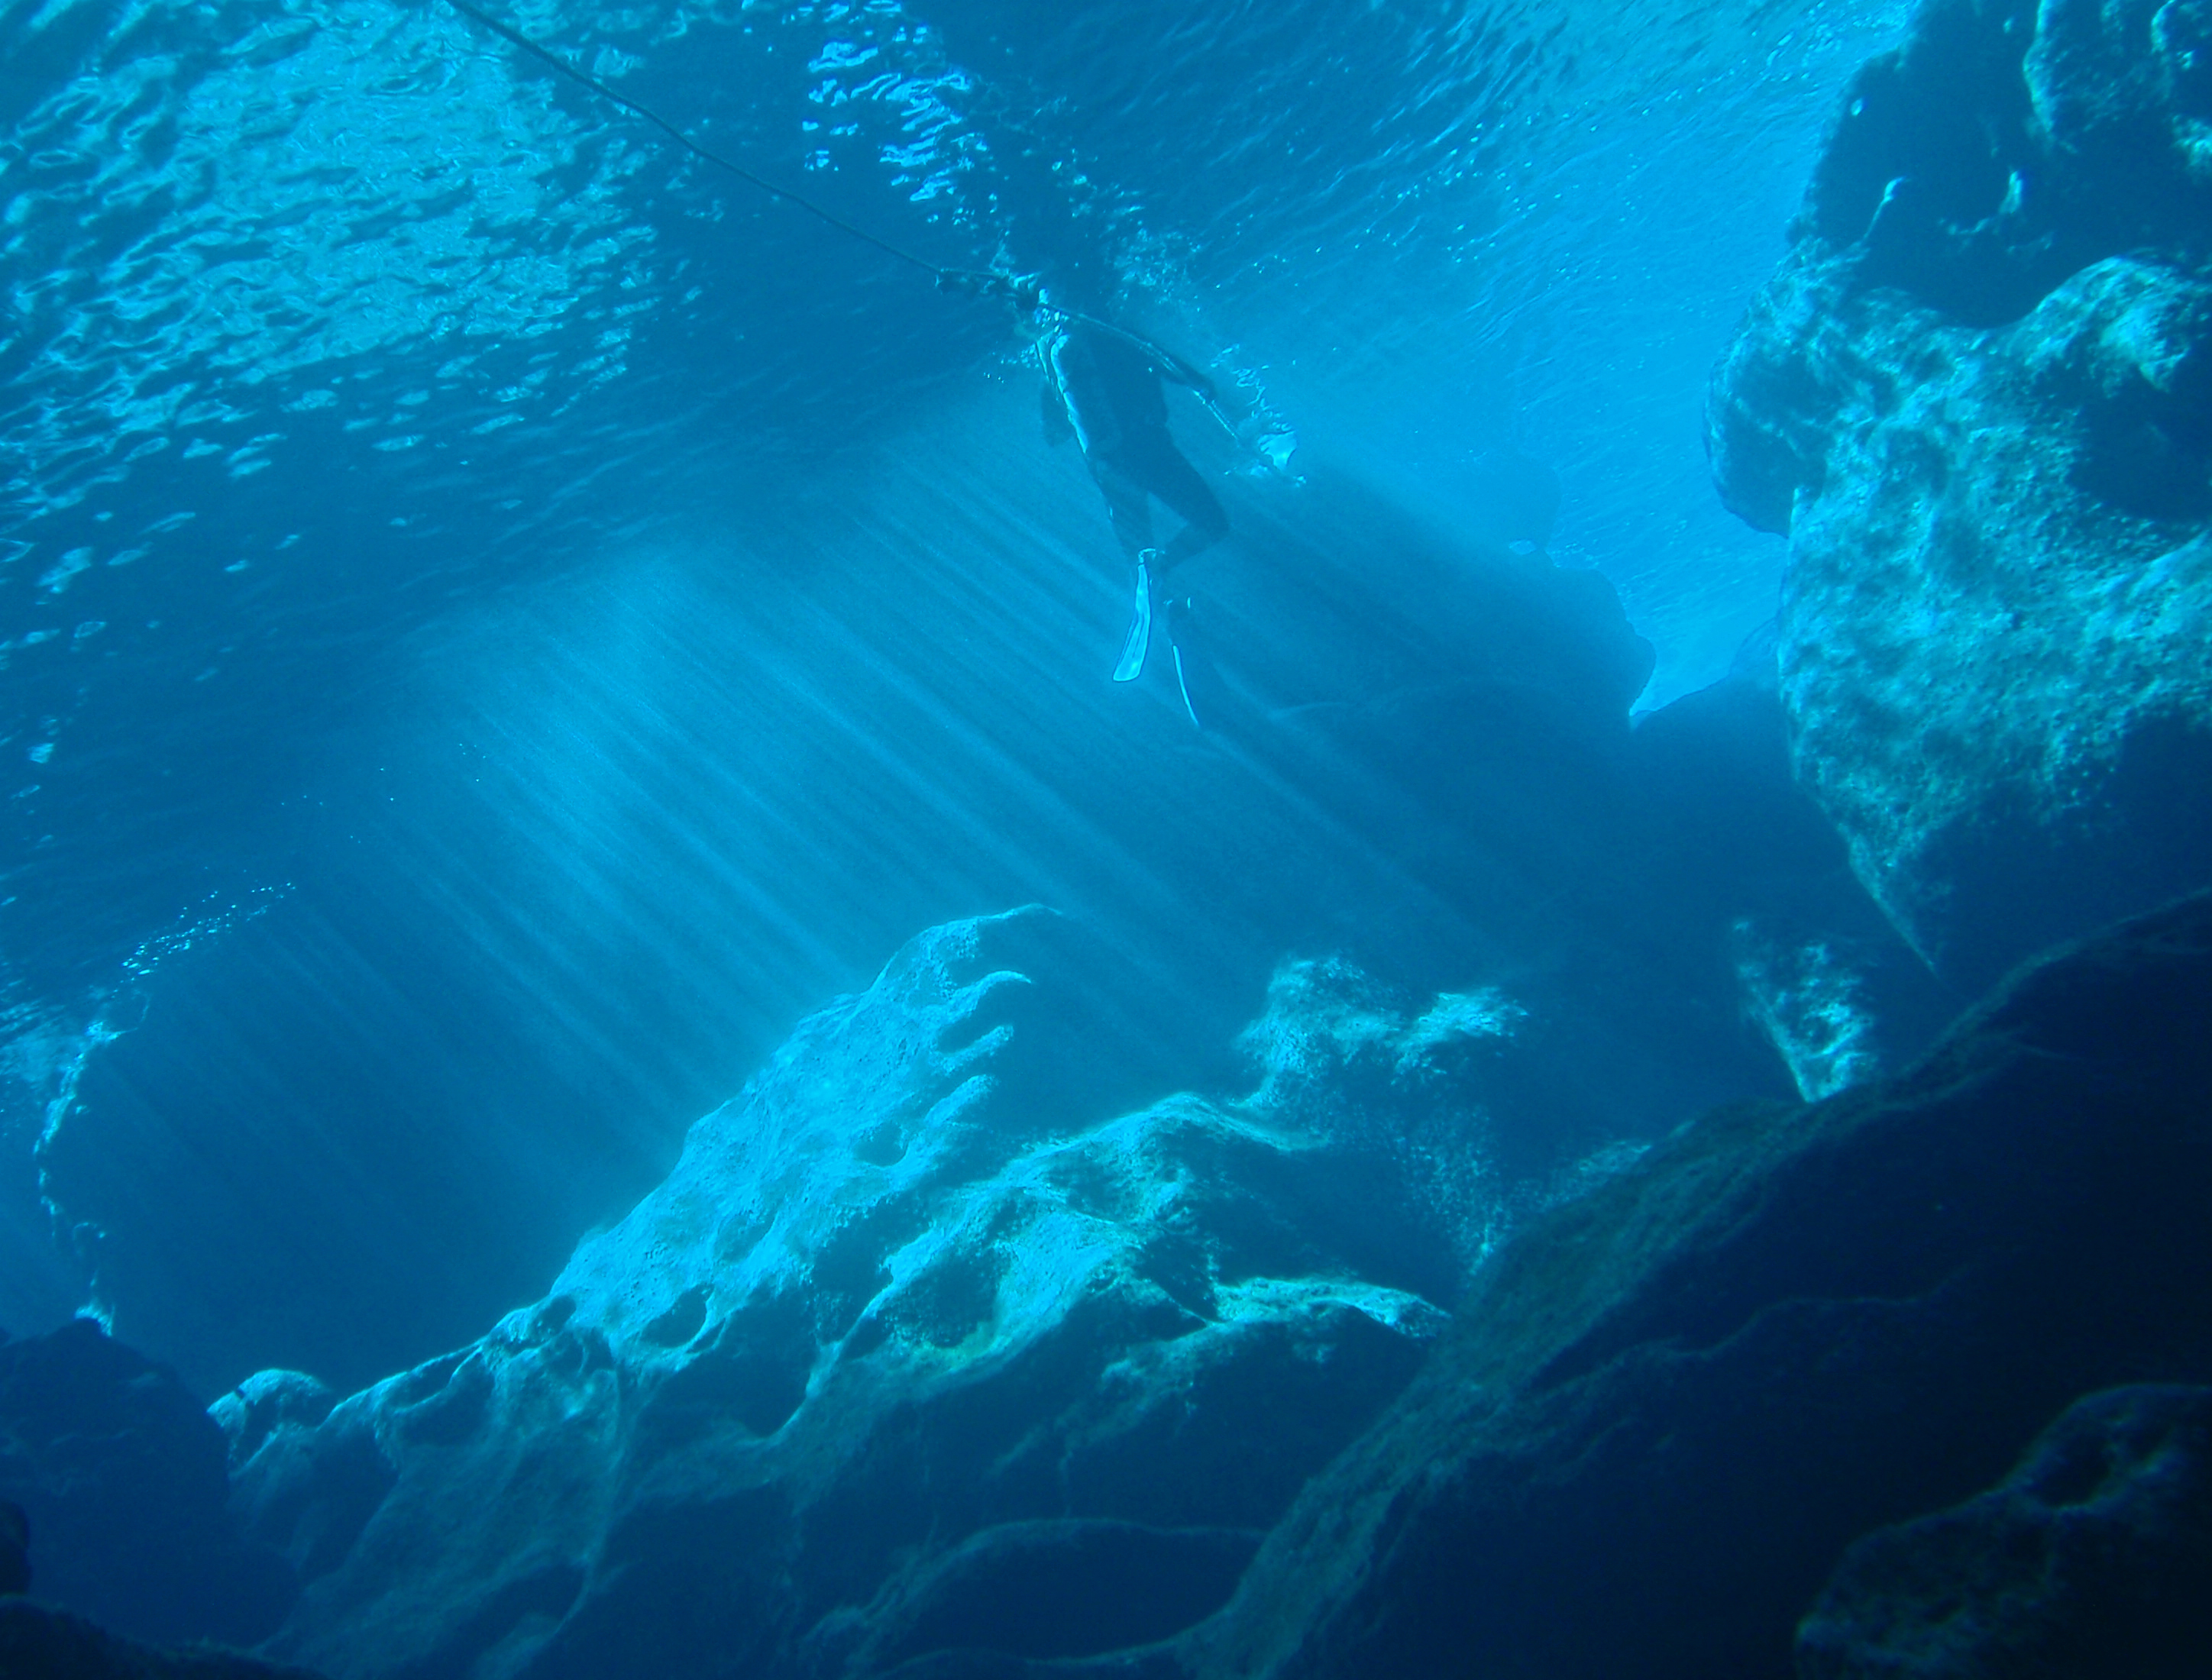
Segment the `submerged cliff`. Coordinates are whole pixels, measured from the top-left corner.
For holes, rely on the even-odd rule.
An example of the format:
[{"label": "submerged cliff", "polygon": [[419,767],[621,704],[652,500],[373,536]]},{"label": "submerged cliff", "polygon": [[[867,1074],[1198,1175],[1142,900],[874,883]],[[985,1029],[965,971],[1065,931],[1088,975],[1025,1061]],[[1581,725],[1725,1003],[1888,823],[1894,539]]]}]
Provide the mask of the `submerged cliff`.
[{"label": "submerged cliff", "polygon": [[1962,984],[1982,986],[2033,951],[2212,880],[2212,669],[2203,656],[2212,611],[2212,17],[2197,0],[2028,4],[2026,0],[1929,0],[1899,48],[1869,61],[1851,84],[1792,234],[1795,244],[1714,374],[1708,444],[1722,498],[1751,524],[1790,538],[1776,653],[1797,774],[1846,839],[1859,876],[1921,952]]}]

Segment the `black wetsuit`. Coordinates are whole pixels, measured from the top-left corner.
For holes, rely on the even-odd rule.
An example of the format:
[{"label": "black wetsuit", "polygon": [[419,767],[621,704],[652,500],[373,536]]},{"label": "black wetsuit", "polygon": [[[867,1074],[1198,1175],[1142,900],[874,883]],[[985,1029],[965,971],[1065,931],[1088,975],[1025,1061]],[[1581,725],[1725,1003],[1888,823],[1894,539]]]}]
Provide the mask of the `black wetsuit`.
[{"label": "black wetsuit", "polygon": [[1106,502],[1115,533],[1131,560],[1155,548],[1149,500],[1155,498],[1181,517],[1186,525],[1164,549],[1158,550],[1154,568],[1160,571],[1228,535],[1229,518],[1210,487],[1177,447],[1169,430],[1163,378],[1190,384],[1192,376],[1158,361],[1136,343],[1113,331],[1073,320],[1040,343],[1040,356],[1050,384],[1045,397],[1048,429],[1072,428]]}]

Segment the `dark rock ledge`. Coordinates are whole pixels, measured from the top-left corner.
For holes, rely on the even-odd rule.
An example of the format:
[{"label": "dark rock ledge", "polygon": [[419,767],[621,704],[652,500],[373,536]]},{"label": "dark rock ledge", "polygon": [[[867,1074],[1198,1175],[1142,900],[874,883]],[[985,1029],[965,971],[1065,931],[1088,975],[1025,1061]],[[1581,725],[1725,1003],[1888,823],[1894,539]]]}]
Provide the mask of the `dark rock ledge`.
[{"label": "dark rock ledge", "polygon": [[290,1572],[273,1550],[241,1535],[229,1509],[223,1435],[173,1372],[106,1336],[97,1323],[79,1319],[46,1336],[0,1339],[0,1672],[3,1676],[266,1672],[211,1651],[190,1659],[198,1667],[162,1667],[186,1659],[159,1653],[154,1646],[209,1641],[246,1646],[272,1632],[288,1612],[296,1591]]},{"label": "dark rock ledge", "polygon": [[0,1675],[9,1680],[322,1680],[310,1671],[273,1665],[235,1652],[211,1647],[166,1649],[112,1635],[82,1617],[20,1598],[0,1598]]},{"label": "dark rock ledge", "polygon": [[[242,1541],[228,1511],[222,1434],[173,1373],[108,1338],[96,1324],[81,1319],[45,1337],[0,1340],[0,1680],[318,1680],[303,1670],[281,1670],[205,1641],[211,1636],[242,1641],[264,1635],[283,1616],[293,1593],[289,1573],[274,1554]],[[104,1622],[187,1645],[169,1649],[112,1631]]]},{"label": "dark rock ledge", "polygon": [[[1803,1108],[1741,1108],[1699,1120],[1593,1192],[1530,1224],[1485,1271],[1428,1365],[1370,1432],[1311,1484],[1268,1538],[1231,1604],[1182,1644],[1176,1669],[1211,1677],[1468,1676],[1504,1680],[1789,1675],[1796,1628],[1858,1537],[1970,1499],[2002,1479],[2046,1424],[2082,1395],[2116,1386],[2212,1382],[2212,897],[2196,897],[2027,969],[1906,1075]],[[1851,1556],[1808,1633],[1807,1675],[1923,1673],[1838,1657],[1869,1622],[1905,1622],[1960,1547],[1917,1545],[1918,1574],[1889,1561],[1917,1542],[1877,1537]],[[2203,1603],[2202,1458],[2175,1502],[2200,1513],[2158,1562],[2160,1529],[2138,1525],[2135,1568],[2182,1574]],[[2063,1498],[2034,1463],[1999,1498],[2015,1522],[2026,1498]],[[1944,1673],[2151,1673],[2090,1659],[2069,1668],[1934,1670]],[[2183,1615],[2184,1659],[2212,1672],[2201,1618]],[[2141,1421],[2114,1426],[2140,1459],[2157,1431]],[[1908,1601],[1877,1610],[1884,1570]],[[2187,1422],[2161,1400],[2168,1434]]]},{"label": "dark rock ledge", "polygon": [[2075,1404],[2036,1443],[2021,1465],[1998,1488],[1952,1509],[1875,1532],[1856,1543],[1799,1633],[1799,1671],[1804,1680],[1872,1680],[1909,1674],[1916,1680],[1975,1680],[1997,1675],[2032,1680],[2079,1675],[2126,1675],[2130,1680],[2185,1680],[2204,1674],[2212,1644],[2212,1387],[2143,1385],[2103,1392]]}]

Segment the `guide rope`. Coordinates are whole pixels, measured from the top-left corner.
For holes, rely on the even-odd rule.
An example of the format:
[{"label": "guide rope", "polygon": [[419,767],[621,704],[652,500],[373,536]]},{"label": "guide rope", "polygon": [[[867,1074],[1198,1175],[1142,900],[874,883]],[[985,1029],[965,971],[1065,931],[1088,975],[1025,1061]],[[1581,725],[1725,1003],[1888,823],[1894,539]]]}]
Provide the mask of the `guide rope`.
[{"label": "guide rope", "polygon": [[525,33],[465,0],[446,0],[453,9],[561,74],[654,127],[686,151],[900,262],[930,274],[942,290],[999,297],[1035,307],[1036,287],[1020,277],[993,271],[945,269],[837,215],[805,196],[763,176],[699,142],[651,109],[627,97]]},{"label": "guide rope", "polygon": [[1179,356],[1123,326],[1048,302],[1036,278],[1000,271],[942,267],[839,215],[806,197],[761,175],[701,143],[648,107],[629,98],[542,44],[465,0],[445,0],[448,6],[551,69],[651,125],[689,153],[899,262],[929,274],[939,289],[950,293],[1001,299],[1023,312],[1045,312],[1066,322],[1081,324],[1125,340],[1152,357],[1198,395],[1204,406],[1233,438],[1238,437],[1234,423],[1219,405],[1217,386],[1210,377]]}]

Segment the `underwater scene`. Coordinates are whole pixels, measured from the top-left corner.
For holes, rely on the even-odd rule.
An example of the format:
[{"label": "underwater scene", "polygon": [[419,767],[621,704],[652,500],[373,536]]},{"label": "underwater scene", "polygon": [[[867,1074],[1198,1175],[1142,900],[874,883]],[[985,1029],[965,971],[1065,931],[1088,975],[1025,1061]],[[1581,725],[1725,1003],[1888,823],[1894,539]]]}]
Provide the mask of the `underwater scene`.
[{"label": "underwater scene", "polygon": [[0,1680],[2182,1680],[2212,1669],[2212,0],[0,0]]}]

